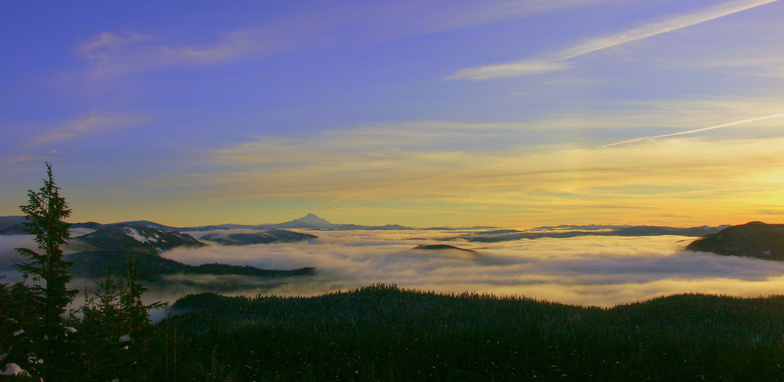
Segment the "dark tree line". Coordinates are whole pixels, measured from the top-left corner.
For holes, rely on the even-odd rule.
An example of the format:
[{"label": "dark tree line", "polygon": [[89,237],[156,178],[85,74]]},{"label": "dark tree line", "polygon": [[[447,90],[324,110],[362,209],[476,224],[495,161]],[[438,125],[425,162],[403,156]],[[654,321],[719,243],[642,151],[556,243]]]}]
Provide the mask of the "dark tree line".
[{"label": "dark tree line", "polygon": [[784,297],[746,298],[692,294],[676,295],[608,309],[572,306],[523,298],[502,298],[491,295],[469,294],[452,295],[406,290],[386,285],[375,285],[355,290],[305,298],[265,296],[253,298],[201,294],[185,297],[171,307],[182,312],[162,324],[178,327],[183,336],[178,362],[189,367],[181,368],[175,380],[199,380],[199,374],[187,374],[182,370],[199,370],[197,364],[213,371],[214,380],[230,381],[555,381],[784,381]]}]

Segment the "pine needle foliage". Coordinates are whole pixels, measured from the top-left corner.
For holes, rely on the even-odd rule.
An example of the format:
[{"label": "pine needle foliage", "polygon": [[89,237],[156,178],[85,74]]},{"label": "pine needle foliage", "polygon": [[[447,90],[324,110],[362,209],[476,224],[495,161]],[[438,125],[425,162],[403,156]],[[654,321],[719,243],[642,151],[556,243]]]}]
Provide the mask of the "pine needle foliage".
[{"label": "pine needle foliage", "polygon": [[64,260],[61,246],[70,239],[69,224],[62,221],[72,214],[65,200],[60,194],[60,187],[54,182],[52,166],[46,162],[47,178],[43,180],[43,185],[38,191],[28,190],[28,203],[19,207],[26,216],[25,230],[36,238],[37,250],[26,248],[16,248],[17,252],[27,260],[15,265],[25,279],[12,287],[24,302],[23,310],[25,314],[21,323],[30,339],[25,346],[33,357],[41,358],[43,365],[43,374],[45,381],[58,380],[54,375],[54,369],[67,347],[66,341],[67,333],[61,316],[78,291],[67,289],[67,283],[72,279],[69,272],[72,264]]},{"label": "pine needle foliage", "polygon": [[66,243],[70,237],[69,224],[62,221],[72,214],[65,200],[59,193],[60,189],[53,180],[52,166],[46,162],[47,178],[38,192],[28,190],[28,204],[19,207],[25,214],[28,221],[24,223],[26,231],[35,236],[39,251],[26,248],[16,248],[17,252],[29,261],[16,266],[27,281],[33,281],[28,286],[44,320],[43,326],[46,335],[54,334],[53,329],[60,320],[60,316],[76,294],[77,290],[68,290],[66,285],[71,279],[69,271],[71,264],[63,259],[63,252],[60,246]]},{"label": "pine needle foliage", "polygon": [[126,279],[113,276],[107,272],[102,280],[96,282],[96,289],[91,293],[85,293],[85,304],[80,310],[83,317],[80,323],[78,337],[81,347],[81,375],[88,381],[126,380],[146,380],[139,375],[149,371],[142,366],[148,361],[144,354],[150,351],[154,346],[145,345],[152,329],[148,316],[149,310],[163,308],[166,304],[158,302],[145,305],[141,298],[148,288],[138,282],[138,275],[135,262],[129,260]]}]

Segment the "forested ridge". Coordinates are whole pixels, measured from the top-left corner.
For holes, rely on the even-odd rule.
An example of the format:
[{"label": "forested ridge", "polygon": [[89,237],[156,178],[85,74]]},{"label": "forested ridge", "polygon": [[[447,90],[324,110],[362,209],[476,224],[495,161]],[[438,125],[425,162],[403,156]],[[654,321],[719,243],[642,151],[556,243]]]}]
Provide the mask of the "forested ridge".
[{"label": "forested ridge", "polygon": [[313,275],[317,272],[314,267],[309,267],[292,270],[274,270],[262,269],[250,266],[239,266],[215,263],[196,265],[190,265],[155,255],[110,251],[86,251],[68,255],[68,259],[74,264],[70,269],[71,273],[77,276],[92,278],[99,278],[107,273],[112,275],[123,276],[127,275],[127,265],[129,261],[136,261],[140,274],[140,278],[150,283],[162,283],[163,276],[176,274],[195,275],[234,275],[251,276],[268,279]]},{"label": "forested ridge", "polygon": [[[403,289],[387,285],[374,285],[358,289],[312,297],[228,297],[210,293],[187,296],[173,304],[171,315],[157,324],[130,331],[123,328],[121,306],[104,311],[95,300],[90,308],[100,319],[66,321],[75,329],[58,349],[56,377],[50,380],[69,381],[211,381],[553,381],[612,381],[629,380],[670,381],[784,381],[784,296],[749,298],[694,294],[682,294],[608,308],[574,306],[519,297],[502,297],[485,294],[446,294]],[[6,320],[1,326],[6,331],[13,329],[14,323]]]},{"label": "forested ridge", "polygon": [[376,285],[355,290],[314,297],[226,297],[213,294],[192,295],[179,300],[172,308],[184,312],[159,324],[164,327],[176,326],[189,345],[182,348],[182,359],[201,359],[219,368],[225,380],[290,381],[469,381],[560,380],[583,381],[634,380],[685,381],[784,381],[784,297],[748,298],[693,294],[677,295],[609,308],[581,307],[517,297],[502,297],[467,293],[456,295],[406,290],[394,286]]}]

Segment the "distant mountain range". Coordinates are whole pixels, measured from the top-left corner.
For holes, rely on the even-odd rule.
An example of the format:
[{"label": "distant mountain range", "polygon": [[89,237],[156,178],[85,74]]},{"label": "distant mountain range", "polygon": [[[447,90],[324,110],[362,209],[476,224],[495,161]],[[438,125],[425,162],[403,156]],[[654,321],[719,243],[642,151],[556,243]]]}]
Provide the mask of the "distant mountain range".
[{"label": "distant mountain range", "polygon": [[545,226],[523,231],[509,229],[485,231],[467,234],[456,237],[455,239],[477,242],[499,242],[526,239],[549,238],[565,238],[583,236],[655,236],[670,235],[700,237],[714,233],[729,226],[711,227],[707,226],[684,228],[657,226],[631,226],[625,225],[621,226],[605,225],[562,225],[560,226]]},{"label": "distant mountain range", "polygon": [[[315,235],[286,231],[288,229],[333,230],[480,230],[455,237],[452,239],[480,242],[494,242],[542,238],[562,238],[591,235],[596,236],[649,236],[672,235],[700,237],[716,233],[730,226],[710,227],[706,226],[685,228],[679,227],[654,226],[610,225],[569,225],[543,226],[525,230],[505,229],[492,229],[495,227],[446,227],[416,228],[393,224],[377,226],[350,224],[335,224],[312,213],[303,217],[282,223],[250,225],[234,224],[227,224],[186,227],[172,227],[145,220],[106,224],[92,222],[72,224],[72,228],[103,230],[113,227],[122,227],[129,236],[133,231],[141,234],[147,230],[183,235],[187,233],[196,234],[195,239],[209,241],[223,245],[244,245],[280,242],[293,242],[314,239]],[[19,216],[0,217],[0,235],[23,234],[24,217]],[[142,245],[149,249],[157,246],[163,250],[168,249],[169,241],[157,243],[154,236],[145,236],[147,241]],[[116,243],[121,246],[139,247],[141,245],[124,239],[125,243]],[[230,230],[247,230],[250,232],[219,232]],[[90,237],[78,237],[89,241]]]},{"label": "distant mountain range", "polygon": [[234,229],[258,229],[262,228],[285,229],[299,229],[322,230],[411,230],[415,228],[394,224],[380,226],[349,224],[338,224],[332,223],[310,212],[307,216],[282,223],[271,223],[255,225],[243,225],[233,224],[213,225],[193,227],[181,228],[179,230],[188,232],[191,231],[217,230]]},{"label": "distant mountain range", "polygon": [[[213,277],[204,280],[217,280],[196,285],[194,276],[199,275],[226,276],[247,276],[257,280],[268,280],[267,285],[274,279],[279,281],[288,277],[300,277],[315,275],[315,268],[306,268],[291,270],[268,270],[247,266],[237,266],[222,264],[205,264],[197,266],[186,265],[160,256],[165,251],[176,248],[198,248],[208,245],[188,234],[173,230],[173,228],[145,221],[104,225],[85,224],[75,224],[73,228],[94,230],[95,231],[70,239],[68,246],[72,251],[66,258],[74,263],[71,272],[74,276],[92,278],[102,277],[106,273],[114,275],[125,275],[129,261],[135,261],[139,272],[146,281],[163,285],[176,284],[180,286],[197,286],[206,287],[212,290],[229,290],[246,287],[247,280],[234,278],[232,282],[219,281]],[[281,230],[267,229],[243,234],[230,234],[219,237],[210,235],[221,235],[215,232],[202,238],[223,245],[245,245],[263,243],[300,241],[314,238],[316,236]],[[186,277],[174,277],[177,275],[191,275]]]},{"label": "distant mountain range", "polygon": [[[239,235],[228,235],[232,237],[226,240],[226,235],[218,234],[211,235],[207,234],[198,235],[199,238],[227,245],[253,244],[279,242],[292,242],[317,238],[318,236],[287,231],[279,228],[322,229],[333,229],[351,225],[332,224],[311,214],[303,218],[284,223],[276,224],[246,225],[230,224],[190,227],[173,227],[145,220],[134,221],[106,224],[91,222],[71,224],[72,232],[76,230],[89,230],[94,232],[73,238],[94,245],[106,240],[112,240],[111,244],[122,248],[139,249],[140,245],[146,249],[159,248],[158,253],[180,245],[193,244],[197,246],[205,244],[197,244],[198,240],[186,233],[192,232],[240,230],[248,230],[255,231],[255,235],[246,233]],[[27,234],[24,225],[27,219],[23,216],[6,216],[0,218],[0,235],[18,235]],[[178,237],[182,242],[173,239]]]},{"label": "distant mountain range", "polygon": [[[259,286],[262,281],[266,288],[285,282],[288,277],[308,277],[316,274],[316,269],[311,267],[291,270],[269,270],[246,266],[237,266],[222,264],[204,264],[197,266],[188,265],[160,256],[163,252],[176,248],[198,248],[208,245],[188,234],[181,232],[175,228],[148,221],[136,221],[110,224],[101,224],[92,222],[71,224],[74,235],[65,248],[67,260],[73,262],[71,273],[75,277],[100,278],[107,274],[122,276],[126,274],[129,262],[134,261],[141,278],[150,283],[166,286],[175,285],[225,291]],[[199,237],[203,240],[221,245],[244,245],[302,241],[317,238],[313,235],[269,228],[261,228],[249,232],[235,233],[231,231],[221,232],[214,231]],[[24,224],[25,216],[0,217],[0,235],[11,235],[26,234]],[[198,278],[197,275],[211,275],[206,278]],[[214,276],[231,276],[226,279]],[[247,276],[242,279],[235,276]]]},{"label": "distant mountain range", "polygon": [[[93,222],[72,224],[72,228],[99,230],[115,227],[124,227],[125,232],[142,232],[146,229],[179,234],[194,233],[197,239],[214,242],[223,245],[242,245],[281,242],[293,242],[312,239],[317,236],[289,231],[285,229],[330,230],[417,230],[415,228],[394,224],[375,226],[351,224],[335,224],[314,214],[310,213],[303,217],[282,223],[253,225],[227,224],[186,227],[172,227],[145,220],[108,224],[105,225]],[[457,228],[445,227],[419,228],[419,230],[484,230],[455,237],[455,239],[479,242],[493,242],[542,238],[562,238],[591,235],[596,236],[649,236],[674,235],[700,237],[716,233],[729,226],[710,227],[706,226],[686,228],[659,226],[605,225],[559,225],[538,227],[526,230],[504,229],[491,229],[494,227],[463,227]],[[25,233],[22,226],[25,217],[17,216],[0,217],[0,235],[19,234]],[[152,244],[155,237],[149,237],[145,247],[153,247],[157,245],[164,250],[169,249],[163,244]],[[248,230],[251,232],[227,233],[219,231]],[[219,233],[204,233],[218,230]],[[136,227],[134,231],[126,227]],[[138,246],[137,242],[131,246]]]},{"label": "distant mountain range", "polygon": [[[164,231],[193,232],[239,229],[261,230],[266,229],[298,229],[321,230],[410,230],[421,229],[397,224],[390,224],[379,226],[374,225],[342,224],[332,223],[310,212],[306,216],[281,223],[267,223],[254,225],[234,224],[227,224],[181,227],[168,226],[145,220],[131,221],[108,224],[102,224],[94,222],[78,223],[71,224],[73,228],[97,229],[101,227],[112,225],[119,225],[143,227]],[[0,235],[26,234],[22,225],[26,218],[22,216],[6,216],[0,218]],[[495,227],[478,226],[474,227],[440,227],[420,228],[424,230],[454,230],[477,229],[490,229]]]},{"label": "distant mountain range", "polygon": [[198,248],[206,245],[189,235],[175,231],[162,230],[141,225],[123,223],[101,226],[93,232],[70,239],[69,246],[89,250],[117,251],[153,255],[159,255],[163,252],[178,247],[185,247]]},{"label": "distant mountain range", "polygon": [[[180,228],[168,226],[145,220],[108,224],[89,222],[72,224],[74,237],[69,241],[66,258],[74,263],[71,271],[74,276],[95,279],[107,274],[123,276],[130,261],[135,261],[139,272],[147,283],[167,289],[185,287],[224,292],[250,288],[270,288],[302,278],[314,277],[318,271],[311,267],[287,270],[273,270],[222,264],[187,265],[161,256],[165,251],[177,248],[200,248],[208,245],[227,246],[298,242],[317,239],[312,233],[295,232],[287,229],[326,230],[409,230],[414,228],[399,225],[369,226],[350,224],[334,224],[311,213],[301,218],[278,224],[244,225],[230,224]],[[784,225],[752,222],[744,225],[711,227],[706,226],[685,228],[656,226],[604,225],[564,225],[539,227],[527,230],[501,229],[488,229],[455,236],[450,240],[476,242],[496,242],[544,238],[565,238],[583,236],[650,236],[673,235],[698,238],[685,248],[691,251],[784,261]],[[482,261],[483,257],[475,251],[444,244],[417,245],[403,256],[433,256]],[[22,216],[0,217],[0,235],[12,235],[25,234]]]},{"label": "distant mountain range", "polygon": [[0,235],[11,235],[26,234],[23,223],[27,221],[26,217],[22,216],[6,216],[4,217],[0,217]]}]

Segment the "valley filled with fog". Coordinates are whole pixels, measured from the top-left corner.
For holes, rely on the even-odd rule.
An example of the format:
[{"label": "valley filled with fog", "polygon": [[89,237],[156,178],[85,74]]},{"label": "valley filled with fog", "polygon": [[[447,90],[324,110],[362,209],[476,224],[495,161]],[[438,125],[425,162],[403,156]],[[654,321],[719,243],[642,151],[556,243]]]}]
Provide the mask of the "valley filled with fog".
[{"label": "valley filled with fog", "polygon": [[[591,236],[527,239],[489,243],[471,242],[455,238],[473,231],[435,230],[296,230],[319,238],[301,242],[227,246],[204,240],[209,246],[197,248],[179,247],[162,253],[162,257],[191,265],[218,263],[278,270],[316,267],[316,275],[273,280],[241,275],[166,275],[167,287],[152,286],[147,298],[172,302],[186,294],[210,291],[213,285],[233,285],[228,295],[247,295],[312,296],[340,290],[347,290],[378,283],[393,284],[403,288],[449,293],[475,292],[507,296],[524,296],[537,299],[586,306],[611,306],[679,293],[704,293],[751,297],[779,294],[784,290],[784,263],[750,258],[724,256],[682,250],[696,238],[675,235],[626,237],[618,236]],[[31,235],[0,236],[0,274],[6,274],[5,283],[18,279],[12,263],[21,260],[12,249],[20,246],[35,247]],[[79,289],[90,288],[92,281],[75,277],[71,286]],[[419,245],[448,244],[460,249],[413,249]],[[215,231],[189,232],[197,239]],[[224,230],[224,234],[249,230]]]},{"label": "valley filled with fog", "polygon": [[[179,248],[163,253],[165,257],[188,264],[223,263],[284,270],[305,267],[317,267],[317,276],[295,279],[278,286],[263,285],[240,292],[249,295],[260,293],[287,296],[308,296],[380,283],[395,284],[399,287],[450,293],[472,292],[522,296],[571,304],[609,306],[678,293],[707,293],[740,296],[764,296],[781,293],[784,288],[784,263],[685,251],[682,250],[695,237],[669,236],[619,237],[615,236],[585,236],[569,238],[545,238],[489,243],[468,242],[450,239],[458,235],[453,231],[408,230],[404,231],[303,231],[319,237],[307,242],[228,247],[213,245],[196,249]],[[415,250],[416,245],[447,244],[474,252],[453,249]]]}]

